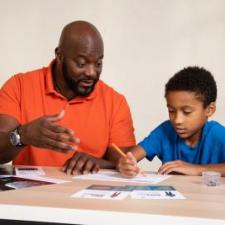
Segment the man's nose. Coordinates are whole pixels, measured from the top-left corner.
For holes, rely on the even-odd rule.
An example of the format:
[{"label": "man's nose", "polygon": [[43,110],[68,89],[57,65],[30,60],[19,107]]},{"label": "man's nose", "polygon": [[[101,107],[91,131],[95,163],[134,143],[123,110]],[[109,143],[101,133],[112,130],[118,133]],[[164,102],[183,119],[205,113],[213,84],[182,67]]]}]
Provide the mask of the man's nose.
[{"label": "man's nose", "polygon": [[92,77],[96,77],[97,74],[96,69],[94,65],[88,65],[85,72],[86,74],[86,76]]}]

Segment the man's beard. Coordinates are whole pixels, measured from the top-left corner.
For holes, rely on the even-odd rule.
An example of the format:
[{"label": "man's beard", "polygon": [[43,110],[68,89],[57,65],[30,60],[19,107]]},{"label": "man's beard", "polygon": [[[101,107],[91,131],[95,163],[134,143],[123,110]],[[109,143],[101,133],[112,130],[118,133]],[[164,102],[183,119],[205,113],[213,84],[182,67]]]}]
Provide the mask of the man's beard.
[{"label": "man's beard", "polygon": [[[86,76],[84,74],[82,77],[77,80],[72,79],[69,75],[66,64],[64,61],[62,64],[62,68],[63,76],[68,87],[73,91],[76,96],[85,97],[87,96],[93,91],[96,84],[99,79],[97,78],[84,77]],[[83,88],[78,84],[83,81],[93,81],[93,83],[92,85],[87,87],[83,87]]]}]

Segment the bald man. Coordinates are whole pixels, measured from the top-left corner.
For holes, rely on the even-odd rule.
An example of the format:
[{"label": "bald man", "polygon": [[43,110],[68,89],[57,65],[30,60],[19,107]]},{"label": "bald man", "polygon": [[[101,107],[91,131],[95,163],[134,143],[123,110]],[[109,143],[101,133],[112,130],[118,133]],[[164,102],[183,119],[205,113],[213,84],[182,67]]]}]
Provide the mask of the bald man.
[{"label": "bald man", "polygon": [[24,73],[13,75],[3,86],[0,91],[0,162],[5,163],[12,160],[15,165],[53,166],[60,167],[68,174],[82,174],[92,172],[96,172],[101,168],[114,168],[114,163],[119,156],[112,152],[111,144],[115,143],[125,151],[135,145],[134,131],[130,111],[124,96],[120,94],[99,79],[102,69],[102,64],[104,53],[104,49],[102,37],[95,26],[85,21],[75,21],[65,26],[61,35],[58,46],[55,50],[55,58],[48,67]]}]

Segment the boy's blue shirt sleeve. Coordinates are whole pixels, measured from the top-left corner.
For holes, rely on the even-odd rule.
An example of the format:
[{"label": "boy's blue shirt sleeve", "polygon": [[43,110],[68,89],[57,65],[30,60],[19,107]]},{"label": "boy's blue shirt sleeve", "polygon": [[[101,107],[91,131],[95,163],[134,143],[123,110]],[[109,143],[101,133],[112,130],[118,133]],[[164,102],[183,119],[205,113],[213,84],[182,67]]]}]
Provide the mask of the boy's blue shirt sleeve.
[{"label": "boy's blue shirt sleeve", "polygon": [[[171,146],[174,141],[175,141],[176,135],[176,134],[173,127],[171,125],[170,121],[168,120],[161,124],[151,132],[150,133],[150,134],[141,141],[138,145],[142,147],[146,153],[146,157],[151,161],[156,155],[160,160],[162,160],[163,162],[164,154],[167,154],[167,152],[164,152],[163,150],[168,147],[168,150],[171,149]],[[170,158],[170,154],[168,151],[168,157]]]},{"label": "boy's blue shirt sleeve", "polygon": [[219,123],[215,121],[209,121],[205,126],[203,130],[202,138],[201,142],[202,148],[204,148],[201,153],[201,163],[205,164],[214,163],[225,163],[225,127]]}]

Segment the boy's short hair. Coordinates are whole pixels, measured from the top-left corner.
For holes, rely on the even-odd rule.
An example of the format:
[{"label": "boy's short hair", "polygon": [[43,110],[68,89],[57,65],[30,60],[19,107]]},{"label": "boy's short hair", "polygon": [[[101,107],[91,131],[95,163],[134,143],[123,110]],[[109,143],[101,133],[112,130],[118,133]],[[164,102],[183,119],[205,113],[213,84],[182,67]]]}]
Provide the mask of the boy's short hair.
[{"label": "boy's short hair", "polygon": [[203,102],[203,106],[206,107],[212,102],[215,102],[217,97],[217,88],[216,83],[211,73],[205,69],[195,66],[191,67],[187,67],[179,71],[172,77],[168,81],[165,86],[165,98],[169,91],[187,91],[194,92],[199,100]]}]

